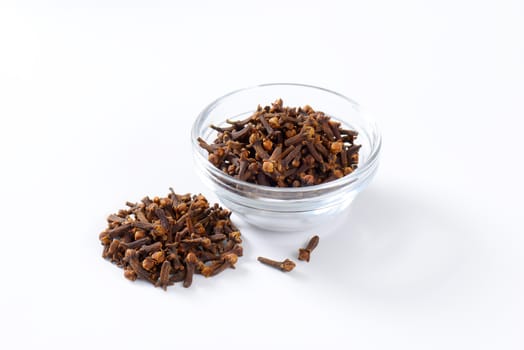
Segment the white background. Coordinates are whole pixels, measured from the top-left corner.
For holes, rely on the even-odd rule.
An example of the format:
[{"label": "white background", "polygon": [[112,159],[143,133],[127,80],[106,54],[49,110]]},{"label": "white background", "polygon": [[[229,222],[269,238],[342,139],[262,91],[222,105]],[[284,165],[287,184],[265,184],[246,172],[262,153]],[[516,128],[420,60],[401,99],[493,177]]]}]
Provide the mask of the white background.
[{"label": "white background", "polygon": [[[0,284],[0,349],[34,348],[192,348],[222,349],[325,348],[372,349],[524,349],[524,273],[522,214],[524,83],[524,4],[520,1],[386,1],[338,2],[326,1],[220,1],[164,2],[154,1],[0,2],[0,215],[1,221]],[[201,192],[215,199],[196,177],[191,165],[189,132],[193,119],[206,104],[231,90],[266,82],[302,82],[329,88],[355,99],[374,114],[383,132],[382,163],[374,183],[355,201],[343,223],[318,231],[322,239],[309,264],[302,263],[289,275],[260,266],[255,256],[291,257],[310,233],[274,235],[240,224],[245,240],[245,254],[236,267],[213,279],[196,278],[190,290],[177,285],[164,292],[147,284],[125,281],[121,270],[102,259],[98,237],[108,214],[146,195],[166,195],[170,185],[180,192]]]}]

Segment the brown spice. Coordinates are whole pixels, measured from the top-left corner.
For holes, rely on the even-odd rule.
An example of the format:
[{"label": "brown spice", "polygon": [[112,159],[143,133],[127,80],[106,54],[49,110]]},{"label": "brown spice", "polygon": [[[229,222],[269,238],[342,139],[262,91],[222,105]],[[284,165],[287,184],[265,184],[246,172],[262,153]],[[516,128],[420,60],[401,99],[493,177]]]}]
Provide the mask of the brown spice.
[{"label": "brown spice", "polygon": [[208,152],[209,161],[224,172],[238,179],[265,186],[288,187],[310,186],[334,180],[351,173],[358,166],[360,145],[355,145],[354,141],[358,134],[356,131],[342,128],[341,123],[307,105],[302,108],[283,107],[283,101],[279,99],[270,106],[263,107],[259,106],[253,114],[244,120],[227,120],[228,127],[210,126],[219,133],[213,143],[209,145],[204,139],[198,138],[199,145]]},{"label": "brown spice", "polygon": [[235,265],[238,259],[238,256],[234,253],[230,253],[224,254],[222,260],[223,260],[220,264],[214,265],[216,266],[212,269],[211,276],[212,276],[216,275],[224,271],[225,269],[230,268],[235,268]]},{"label": "brown spice", "polygon": [[201,274],[207,277],[216,275],[229,267],[233,268],[238,258],[243,254],[241,234],[230,219],[231,212],[222,208],[216,204],[211,206],[203,195],[177,194],[170,188],[170,194],[164,198],[155,197],[152,201],[148,196],[138,203],[126,203],[129,208],[108,216],[108,227],[98,236],[104,248],[102,256],[124,269],[124,277],[132,281],[138,279],[145,280],[165,290],[168,286],[178,282],[183,282],[184,287],[189,287],[193,281],[193,274]]},{"label": "brown spice", "polygon": [[263,264],[273,267],[280,270],[284,272],[288,272],[293,270],[295,268],[296,264],[292,261],[288,259],[284,259],[286,260],[280,262],[263,257],[258,257],[257,260]]},{"label": "brown spice", "polygon": [[298,259],[300,260],[309,262],[311,253],[318,245],[319,241],[319,236],[315,235],[309,241],[306,247],[307,248],[300,248],[299,250]]}]

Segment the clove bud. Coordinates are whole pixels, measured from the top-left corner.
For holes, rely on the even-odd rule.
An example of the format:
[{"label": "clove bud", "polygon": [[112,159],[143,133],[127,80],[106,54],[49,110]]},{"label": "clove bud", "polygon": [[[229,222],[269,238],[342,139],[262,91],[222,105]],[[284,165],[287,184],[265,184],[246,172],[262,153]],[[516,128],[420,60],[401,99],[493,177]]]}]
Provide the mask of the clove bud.
[{"label": "clove bud", "polygon": [[284,259],[286,260],[280,262],[263,257],[258,257],[257,260],[263,264],[270,266],[284,272],[289,272],[293,270],[295,268],[296,264],[292,261],[288,259]]},{"label": "clove bud", "polygon": [[306,247],[304,248],[300,248],[299,250],[298,259],[304,261],[309,262],[311,253],[317,246],[319,242],[319,236],[315,234],[309,241]]}]

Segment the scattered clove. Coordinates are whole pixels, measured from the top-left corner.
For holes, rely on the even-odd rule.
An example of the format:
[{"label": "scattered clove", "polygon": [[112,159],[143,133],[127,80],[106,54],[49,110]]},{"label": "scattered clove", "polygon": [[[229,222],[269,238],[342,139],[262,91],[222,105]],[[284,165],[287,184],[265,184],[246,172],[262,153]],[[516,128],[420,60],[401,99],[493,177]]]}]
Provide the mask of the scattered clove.
[{"label": "scattered clove", "polygon": [[306,247],[307,248],[300,248],[299,251],[298,258],[299,260],[309,262],[311,253],[317,246],[319,242],[319,236],[315,234],[309,241]]},{"label": "scattered clove", "polygon": [[198,139],[199,145],[208,152],[208,159],[213,165],[237,179],[265,186],[284,187],[296,187],[316,185],[338,179],[351,173],[357,168],[359,160],[358,153],[361,145],[355,145],[354,141],[358,135],[356,131],[343,128],[340,122],[334,120],[320,111],[316,111],[308,105],[299,108],[283,107],[283,99],[278,99],[271,106],[259,107],[251,116],[243,120],[226,120],[227,127],[211,126],[218,134],[213,143],[209,144],[201,138]]},{"label": "scattered clove", "polygon": [[292,261],[288,259],[283,260],[285,261],[278,262],[280,261],[276,261],[263,257],[258,257],[258,259],[257,260],[263,264],[273,267],[280,270],[284,272],[288,272],[293,270],[295,268],[296,264]]},{"label": "scattered clove", "polygon": [[102,256],[124,269],[124,277],[132,281],[139,279],[147,281],[165,290],[170,285],[183,281],[183,287],[188,287],[193,283],[193,274],[200,274],[207,277],[216,275],[228,268],[232,269],[243,252],[241,234],[230,219],[231,212],[222,208],[217,204],[211,206],[203,195],[177,194],[170,188],[170,194],[165,198],[144,198],[138,203],[127,202],[128,209],[121,210],[116,214],[112,214],[107,218],[108,226],[98,237],[104,247]]}]

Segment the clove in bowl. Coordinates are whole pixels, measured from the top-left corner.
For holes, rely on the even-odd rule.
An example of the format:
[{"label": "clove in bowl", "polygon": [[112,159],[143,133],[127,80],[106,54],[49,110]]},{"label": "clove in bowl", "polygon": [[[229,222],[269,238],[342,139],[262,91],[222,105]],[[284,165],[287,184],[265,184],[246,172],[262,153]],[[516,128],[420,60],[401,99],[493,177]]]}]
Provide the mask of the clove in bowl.
[{"label": "clove in bowl", "polygon": [[[254,86],[232,92],[212,102],[199,114],[192,127],[191,136],[193,155],[196,170],[201,179],[217,196],[222,203],[245,222],[268,231],[276,231],[285,232],[310,229],[331,223],[336,219],[342,217],[359,192],[366,188],[377,171],[381,146],[381,137],[376,123],[361,113],[359,105],[350,99],[338,93],[323,88],[302,84],[278,83]],[[334,121],[340,123],[343,128],[358,132],[359,154],[359,162],[354,171],[340,178],[316,185],[297,187],[275,187],[247,182],[230,175],[218,168],[209,161],[207,151],[200,146],[202,141],[212,145],[218,132],[209,126],[228,128],[232,120],[243,120],[253,114],[258,106],[269,105],[279,99],[284,99],[286,106],[310,106],[318,111],[322,111]]]}]

